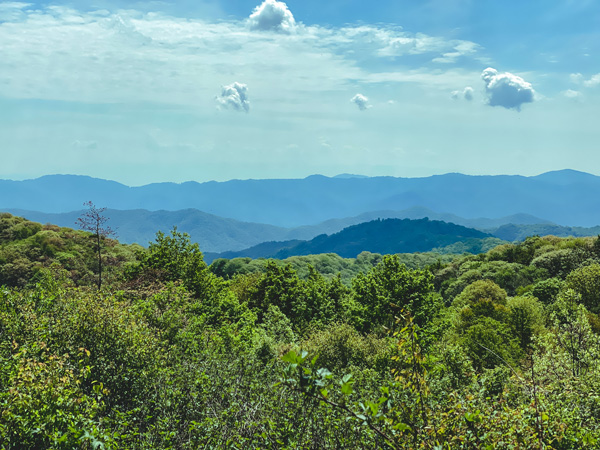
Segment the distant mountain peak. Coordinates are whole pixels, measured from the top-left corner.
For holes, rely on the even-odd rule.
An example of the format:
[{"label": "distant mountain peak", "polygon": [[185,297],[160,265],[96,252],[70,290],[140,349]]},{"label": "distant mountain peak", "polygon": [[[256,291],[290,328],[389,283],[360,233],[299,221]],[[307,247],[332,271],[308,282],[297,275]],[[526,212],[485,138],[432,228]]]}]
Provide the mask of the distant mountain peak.
[{"label": "distant mountain peak", "polygon": [[532,178],[539,180],[561,184],[568,184],[584,182],[599,182],[600,177],[589,173],[571,169],[563,169],[559,170],[546,172]]},{"label": "distant mountain peak", "polygon": [[342,179],[361,178],[369,178],[368,176],[356,174],[343,173],[334,176],[331,178]]}]

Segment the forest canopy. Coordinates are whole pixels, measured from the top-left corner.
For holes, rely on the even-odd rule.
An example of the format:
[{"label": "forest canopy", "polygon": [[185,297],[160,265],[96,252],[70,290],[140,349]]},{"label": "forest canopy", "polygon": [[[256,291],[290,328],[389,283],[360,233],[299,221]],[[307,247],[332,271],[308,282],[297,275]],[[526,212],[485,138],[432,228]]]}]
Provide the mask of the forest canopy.
[{"label": "forest canopy", "polygon": [[[116,449],[269,448],[274,449],[401,448],[549,448],[562,449],[597,448],[600,436],[600,284],[600,239],[591,238],[530,237],[518,244],[504,244],[477,255],[452,256],[431,254],[395,255],[361,254],[353,260],[325,254],[279,260],[220,259],[208,266],[198,245],[176,229],[167,234],[159,233],[147,249],[104,238],[99,267],[92,233],[39,224],[4,214],[0,215],[0,441],[5,448],[112,448]],[[100,290],[95,280],[100,266],[105,272]]]}]

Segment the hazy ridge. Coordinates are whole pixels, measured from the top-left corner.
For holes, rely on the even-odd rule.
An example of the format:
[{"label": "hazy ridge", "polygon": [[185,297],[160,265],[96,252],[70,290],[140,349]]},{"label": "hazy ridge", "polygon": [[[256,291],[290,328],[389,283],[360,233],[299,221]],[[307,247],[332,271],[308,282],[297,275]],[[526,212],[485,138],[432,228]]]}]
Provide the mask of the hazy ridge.
[{"label": "hazy ridge", "polygon": [[91,200],[98,205],[121,210],[137,209],[178,211],[192,208],[214,215],[246,222],[263,223],[288,228],[315,224],[334,218],[354,217],[370,211],[401,211],[416,207],[439,211],[469,219],[484,217],[493,219],[518,214],[527,214],[561,225],[590,227],[600,224],[600,177],[571,170],[562,170],[531,177],[519,176],[472,176],[453,173],[420,178],[369,177],[333,178],[315,175],[302,179],[236,180],[221,182],[156,183],[137,187],[128,187],[120,183],[83,176],[53,175],[25,181],[0,180],[0,209],[16,209],[59,213],[79,210],[85,201]]}]

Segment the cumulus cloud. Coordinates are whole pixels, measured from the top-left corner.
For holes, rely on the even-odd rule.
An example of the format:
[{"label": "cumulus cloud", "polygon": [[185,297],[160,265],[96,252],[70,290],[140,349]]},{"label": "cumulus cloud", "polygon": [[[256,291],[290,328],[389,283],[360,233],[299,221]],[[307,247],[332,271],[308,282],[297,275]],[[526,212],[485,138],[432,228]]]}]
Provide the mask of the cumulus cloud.
[{"label": "cumulus cloud", "polygon": [[474,91],[472,87],[466,86],[463,91],[457,91],[459,90],[452,91],[451,96],[451,98],[456,100],[462,98],[463,98],[468,101],[474,100],[473,99],[473,97]]},{"label": "cumulus cloud", "polygon": [[249,25],[252,30],[273,31],[289,33],[295,29],[296,25],[295,19],[285,3],[277,0],[264,0],[262,4],[256,7],[249,18]]},{"label": "cumulus cloud", "polygon": [[248,112],[250,107],[250,103],[248,99],[247,92],[248,89],[246,84],[235,82],[230,85],[223,86],[220,95],[216,97],[219,106],[230,109]]},{"label": "cumulus cloud", "polygon": [[584,81],[584,86],[588,87],[592,87],[600,84],[600,73],[594,75],[588,80]]},{"label": "cumulus cloud", "polygon": [[464,95],[465,100],[470,101],[473,99],[473,95],[474,91],[473,88],[469,87],[466,87],[463,92],[463,97]]},{"label": "cumulus cloud", "polygon": [[499,73],[496,69],[489,67],[482,72],[481,76],[485,84],[488,97],[488,104],[491,106],[501,106],[508,109],[513,109],[520,111],[521,106],[525,103],[533,102],[535,92],[531,84],[520,77],[508,72]]},{"label": "cumulus cloud", "polygon": [[365,96],[359,93],[357,93],[350,101],[354,103],[358,106],[359,110],[363,111],[368,109],[372,107],[373,106],[369,104],[369,99]]}]

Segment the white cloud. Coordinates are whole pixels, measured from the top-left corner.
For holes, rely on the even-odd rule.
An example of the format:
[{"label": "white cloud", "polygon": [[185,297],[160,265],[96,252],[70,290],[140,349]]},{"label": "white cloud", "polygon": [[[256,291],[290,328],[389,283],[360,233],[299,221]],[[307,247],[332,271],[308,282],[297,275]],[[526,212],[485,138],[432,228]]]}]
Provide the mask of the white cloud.
[{"label": "white cloud", "polygon": [[453,51],[447,52],[442,54],[442,56],[434,58],[432,61],[434,62],[448,64],[456,62],[458,58],[469,55],[475,54],[481,46],[469,41],[448,41],[448,45],[454,45]]},{"label": "white cloud", "polygon": [[247,94],[248,89],[246,84],[235,82],[230,85],[222,86],[221,94],[215,98],[220,106],[238,111],[242,111],[249,112],[250,104]]},{"label": "white cloud", "polygon": [[289,33],[295,29],[296,25],[295,19],[285,3],[277,0],[264,0],[262,4],[256,7],[248,20],[250,29],[264,31],[275,31]]},{"label": "white cloud", "polygon": [[[385,83],[409,83],[446,92],[454,86],[472,85],[475,73],[455,68],[431,70],[426,67],[415,69],[408,63],[399,68],[380,53],[391,41],[406,39],[412,42],[410,54],[432,53],[431,58],[452,50],[458,43],[421,34],[409,34],[396,27],[381,25],[346,26],[342,28],[297,25],[294,33],[268,33],[252,30],[247,20],[212,22],[130,10],[85,12],[63,7],[40,7],[40,9],[22,9],[23,17],[14,22],[0,23],[0,62],[0,97],[102,103],[150,102],[185,106],[196,112],[212,113],[216,86],[227,80],[241,79],[252,88],[252,96],[260,96],[261,104],[272,110],[287,110],[292,104],[309,111],[324,97],[347,91],[357,85]],[[372,58],[383,58],[374,67]],[[341,105],[333,98],[330,105]],[[292,23],[289,17],[283,23]]]},{"label": "white cloud", "polygon": [[466,87],[463,92],[463,97],[464,95],[465,100],[470,101],[473,99],[473,95],[474,91],[473,88],[469,87]]},{"label": "white cloud", "polygon": [[582,73],[571,73],[570,76],[570,81],[575,84],[582,85],[586,87],[593,87],[600,84],[600,73],[596,74],[592,76],[586,80]]},{"label": "white cloud", "polygon": [[563,94],[565,97],[574,99],[577,98],[581,97],[581,92],[569,89],[569,90],[564,91]]},{"label": "white cloud", "polygon": [[359,110],[363,111],[368,109],[372,107],[373,106],[369,104],[369,99],[365,96],[359,93],[357,93],[350,101],[354,103],[358,106]]},{"label": "white cloud", "polygon": [[520,77],[508,72],[499,73],[496,69],[489,67],[482,72],[481,76],[486,86],[486,91],[488,95],[488,104],[491,106],[501,106],[508,109],[520,110],[522,104],[533,102],[535,92],[531,84]]},{"label": "white cloud", "polygon": [[571,74],[570,75],[570,81],[576,84],[580,84],[583,80],[583,75],[580,73],[573,73]]},{"label": "white cloud", "polygon": [[365,34],[370,31],[375,41],[379,41],[381,46],[377,53],[379,56],[388,57],[397,57],[407,55],[415,55],[429,53],[437,53],[441,55],[432,59],[433,62],[442,63],[455,63],[459,57],[475,54],[481,46],[473,42],[461,40],[447,40],[443,38],[431,36],[422,33],[412,34],[391,28],[377,28],[366,26],[358,28]]},{"label": "white cloud", "polygon": [[456,100],[457,99],[461,98],[461,97],[468,101],[469,101],[473,100],[473,96],[474,92],[473,88],[469,86],[467,86],[461,91],[456,90],[451,92],[451,98]]},{"label": "white cloud", "polygon": [[590,79],[583,82],[584,86],[589,87],[593,87],[600,84],[600,73],[593,75]]},{"label": "white cloud", "polygon": [[29,3],[17,2],[0,2],[0,22],[5,21],[13,21],[21,19],[24,15],[23,9],[27,8],[33,5]]}]

